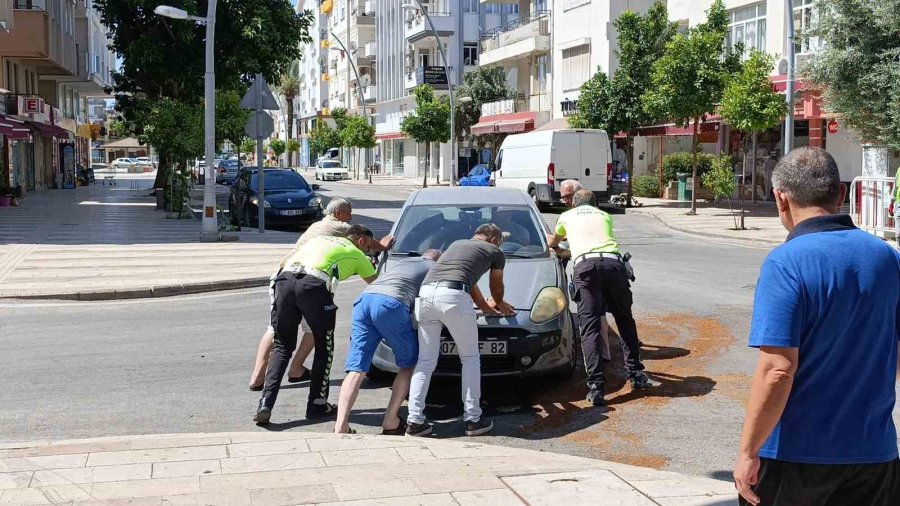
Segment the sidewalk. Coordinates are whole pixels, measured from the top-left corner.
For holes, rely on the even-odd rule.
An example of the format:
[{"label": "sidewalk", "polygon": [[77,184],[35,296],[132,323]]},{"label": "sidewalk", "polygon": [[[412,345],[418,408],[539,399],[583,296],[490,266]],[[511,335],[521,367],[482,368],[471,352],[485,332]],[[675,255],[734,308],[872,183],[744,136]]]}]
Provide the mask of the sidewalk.
[{"label": "sidewalk", "polygon": [[239,232],[240,242],[199,243],[200,224],[198,220],[167,220],[165,212],[155,211],[155,197],[146,196],[153,182],[152,177],[134,177],[117,177],[116,187],[96,185],[69,190],[48,190],[27,195],[21,207],[0,209],[0,297],[51,298],[86,300],[160,296],[265,285],[273,267],[290,249],[299,233],[267,230],[264,235],[253,229]]},{"label": "sidewalk", "polygon": [[[691,216],[685,215],[690,209],[690,202],[684,202],[646,198],[637,198],[643,206],[629,209],[626,212],[653,217],[668,227],[681,232],[705,237],[752,242],[762,245],[777,245],[783,243],[787,234],[778,217],[777,210],[773,202],[745,202],[745,225],[748,230],[734,230],[734,219],[726,201],[713,204],[698,202],[697,215]],[[740,202],[732,202],[738,212]]]},{"label": "sidewalk", "polygon": [[737,504],[733,483],[584,458],[459,441],[385,436],[343,436],[298,432],[238,433],[113,437],[96,439],[0,445],[0,504],[155,505],[288,505],[299,504],[504,506],[509,505],[696,505],[723,506]]}]

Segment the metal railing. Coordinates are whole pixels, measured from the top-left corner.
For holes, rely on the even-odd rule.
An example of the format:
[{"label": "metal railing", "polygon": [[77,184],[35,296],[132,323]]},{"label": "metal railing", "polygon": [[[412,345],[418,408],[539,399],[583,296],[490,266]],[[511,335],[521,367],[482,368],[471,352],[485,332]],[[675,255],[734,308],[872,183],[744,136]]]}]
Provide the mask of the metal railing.
[{"label": "metal railing", "polygon": [[893,217],[889,215],[888,211],[892,196],[896,191],[893,178],[883,177],[857,177],[851,182],[850,191],[850,213],[857,227],[879,237],[884,238],[894,235],[896,225]]},{"label": "metal railing", "polygon": [[546,10],[539,10],[541,11],[536,11],[527,16],[522,16],[504,25],[482,33],[481,40],[485,40],[497,38],[500,34],[512,31],[528,24],[550,17],[552,11]]}]

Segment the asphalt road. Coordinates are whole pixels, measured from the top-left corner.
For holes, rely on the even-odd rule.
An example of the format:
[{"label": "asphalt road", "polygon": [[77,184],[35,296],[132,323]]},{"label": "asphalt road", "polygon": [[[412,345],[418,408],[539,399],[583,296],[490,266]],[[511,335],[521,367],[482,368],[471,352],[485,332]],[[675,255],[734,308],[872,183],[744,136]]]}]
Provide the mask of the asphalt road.
[{"label": "asphalt road", "polygon": [[[269,428],[256,428],[251,420],[259,396],[246,388],[257,343],[267,321],[268,297],[262,289],[162,299],[97,303],[36,303],[0,302],[0,385],[0,442],[131,434],[247,430],[332,430],[332,422],[310,423],[303,419],[307,392],[305,383],[284,387]],[[645,393],[632,393],[621,379],[621,364],[615,360],[609,365],[611,409],[605,411],[590,407],[583,400],[586,391],[580,374],[571,380],[484,381],[485,415],[493,417],[498,427],[485,442],[587,456],[728,479],[737,441],[747,386],[755,355],[744,346],[755,279],[766,249],[707,241],[669,231],[648,218],[623,214],[615,218],[615,228],[624,248],[633,254],[638,280],[634,287],[636,311],[648,372],[661,385]],[[323,187],[324,196],[344,195],[353,200],[356,221],[371,226],[378,236],[388,231],[408,191],[328,182]],[[435,382],[428,412],[438,421],[437,437],[462,437],[458,381]],[[346,354],[351,304],[363,286],[361,281],[342,282],[337,298],[339,313],[331,397],[336,400]],[[389,395],[388,384],[366,382],[350,421],[361,433],[380,433],[380,417]],[[551,225],[558,215],[544,214]]]}]

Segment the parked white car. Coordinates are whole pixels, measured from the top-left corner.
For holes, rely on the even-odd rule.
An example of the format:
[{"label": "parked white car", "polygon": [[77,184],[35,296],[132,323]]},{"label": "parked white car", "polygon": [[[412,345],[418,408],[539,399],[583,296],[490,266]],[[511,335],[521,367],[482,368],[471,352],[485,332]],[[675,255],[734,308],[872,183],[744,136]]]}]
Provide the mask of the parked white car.
[{"label": "parked white car", "polygon": [[112,162],[112,167],[115,169],[129,169],[135,164],[136,160],[132,158],[123,157],[116,159]]},{"label": "parked white car", "polygon": [[156,164],[148,157],[139,157],[134,159],[137,166],[143,168],[148,168],[152,170],[156,168]]},{"label": "parked white car", "polygon": [[343,167],[339,161],[333,160],[320,160],[317,164],[315,172],[315,179],[324,181],[335,180],[349,180],[349,172],[347,168]]}]

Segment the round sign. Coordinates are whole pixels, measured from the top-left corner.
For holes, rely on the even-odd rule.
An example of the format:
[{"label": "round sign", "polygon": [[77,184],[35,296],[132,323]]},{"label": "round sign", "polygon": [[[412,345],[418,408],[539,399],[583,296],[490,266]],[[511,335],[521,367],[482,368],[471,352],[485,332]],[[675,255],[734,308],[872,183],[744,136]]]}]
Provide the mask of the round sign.
[{"label": "round sign", "polygon": [[834,120],[830,120],[827,125],[827,129],[829,133],[833,134],[837,133],[839,129],[838,126],[838,122]]}]

